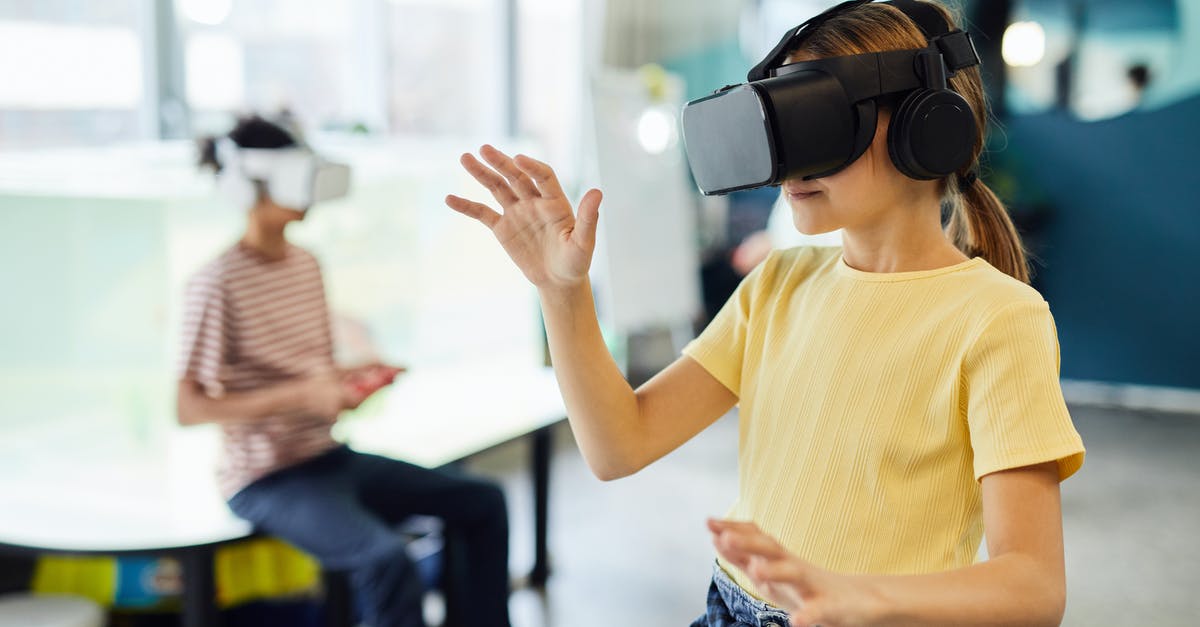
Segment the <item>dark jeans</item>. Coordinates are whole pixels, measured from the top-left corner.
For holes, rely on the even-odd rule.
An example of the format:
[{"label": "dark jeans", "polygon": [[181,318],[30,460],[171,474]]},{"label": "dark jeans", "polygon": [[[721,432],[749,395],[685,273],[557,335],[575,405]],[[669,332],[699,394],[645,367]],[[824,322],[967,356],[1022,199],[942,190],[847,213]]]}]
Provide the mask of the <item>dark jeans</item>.
[{"label": "dark jeans", "polygon": [[789,620],[787,612],[756,599],[734,582],[718,564],[714,564],[713,579],[709,589],[705,614],[694,621],[690,627],[789,627]]},{"label": "dark jeans", "polygon": [[448,608],[446,613],[469,618],[470,625],[508,627],[508,526],[505,499],[499,487],[489,482],[425,468],[379,456],[363,454],[340,447],[318,457],[268,475],[238,492],[228,501],[232,510],[261,530],[285,540],[316,557],[325,569],[347,572],[366,622],[373,627],[423,627],[422,585],[395,526],[411,515],[427,515],[442,518],[456,563],[445,566],[455,592],[448,600],[463,606]]}]

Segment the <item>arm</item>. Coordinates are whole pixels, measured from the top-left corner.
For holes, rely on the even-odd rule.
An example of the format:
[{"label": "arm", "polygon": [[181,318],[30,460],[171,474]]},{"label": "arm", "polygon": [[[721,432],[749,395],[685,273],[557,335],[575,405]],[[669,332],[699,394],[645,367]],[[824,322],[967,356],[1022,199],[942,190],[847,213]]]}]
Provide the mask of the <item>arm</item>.
[{"label": "arm", "polygon": [[587,275],[594,249],[601,193],[592,189],[580,202],[577,220],[550,166],[521,155],[514,159],[487,145],[480,151],[490,168],[468,154],[460,161],[465,169],[490,192],[503,209],[503,215],[482,204],[451,195],[446,201],[450,207],[485,224],[528,279],[538,288],[553,363],[571,424],[590,467],[600,479],[610,480],[631,474],[674,449],[716,420],[734,405],[737,397],[690,359],[683,357],[635,392],[624,379],[602,340]]},{"label": "arm", "polygon": [[988,474],[981,479],[989,560],[969,567],[940,573],[901,576],[843,575],[820,569],[793,556],[750,523],[710,521],[716,547],[722,555],[750,575],[756,585],[794,615],[797,625],[819,624],[829,627],[844,625],[1059,625],[1064,612],[1066,594],[1058,468],[1056,461]]},{"label": "arm", "polygon": [[177,396],[177,418],[180,425],[187,426],[209,423],[222,424],[250,423],[269,416],[285,414],[301,414],[309,416],[326,416],[332,422],[342,410],[353,406],[339,377],[329,375],[306,378],[252,391],[228,394],[218,397],[210,396],[197,381],[186,379],[179,381]]},{"label": "arm", "polygon": [[690,357],[681,357],[635,391],[630,388],[603,342],[589,285],[585,282],[579,288],[564,292],[541,291],[541,300],[554,370],[568,411],[569,420],[584,456],[595,475],[603,481],[631,475],[675,449],[709,426],[734,406],[738,398]]}]

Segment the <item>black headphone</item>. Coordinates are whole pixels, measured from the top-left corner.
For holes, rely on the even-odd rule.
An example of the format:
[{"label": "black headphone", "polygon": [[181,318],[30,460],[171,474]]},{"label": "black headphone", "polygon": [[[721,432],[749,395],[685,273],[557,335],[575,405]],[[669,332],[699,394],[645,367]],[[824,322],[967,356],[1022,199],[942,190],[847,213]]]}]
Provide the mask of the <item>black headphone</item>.
[{"label": "black headphone", "polygon": [[[915,69],[922,78],[924,85],[905,94],[893,113],[887,139],[889,155],[899,171],[912,179],[927,180],[942,178],[959,171],[971,162],[976,133],[975,115],[967,101],[948,86],[947,79],[961,69],[979,64],[979,58],[968,33],[958,29],[953,30],[935,6],[919,0],[890,0],[884,3],[896,7],[913,21],[925,36],[932,54],[923,56],[921,66]],[[797,47],[822,24],[872,0],[849,0],[815,16],[786,34],[777,45],[748,75],[749,82],[773,77],[789,51]],[[875,128],[876,107],[857,109],[859,127]],[[857,144],[850,159],[837,170],[846,167],[860,156],[870,143],[872,132]],[[836,170],[820,174],[833,174]]]}]

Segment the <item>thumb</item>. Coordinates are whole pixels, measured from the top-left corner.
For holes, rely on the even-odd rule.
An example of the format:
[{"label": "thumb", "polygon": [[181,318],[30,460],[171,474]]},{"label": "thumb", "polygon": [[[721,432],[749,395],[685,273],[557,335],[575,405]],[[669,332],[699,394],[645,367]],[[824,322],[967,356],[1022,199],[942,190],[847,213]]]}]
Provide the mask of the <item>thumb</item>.
[{"label": "thumb", "polygon": [[578,206],[575,229],[572,236],[580,245],[589,250],[594,248],[599,217],[599,209],[603,196],[602,192],[597,189],[591,189],[581,200]]}]

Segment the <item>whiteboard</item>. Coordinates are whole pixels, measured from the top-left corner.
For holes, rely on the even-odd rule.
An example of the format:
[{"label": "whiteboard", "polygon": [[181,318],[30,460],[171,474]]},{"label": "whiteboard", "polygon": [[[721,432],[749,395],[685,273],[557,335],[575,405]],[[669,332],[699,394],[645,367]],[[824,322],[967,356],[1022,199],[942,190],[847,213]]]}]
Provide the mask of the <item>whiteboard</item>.
[{"label": "whiteboard", "polygon": [[[607,69],[592,77],[595,176],[605,196],[601,206],[597,251],[593,269],[601,316],[619,333],[690,324],[702,308],[699,280],[699,261],[696,208],[697,194],[689,178],[678,121],[684,91],[682,79],[659,72],[652,81],[643,72]],[[669,121],[670,145],[657,155],[647,150],[639,137],[639,124],[648,110]]]}]

